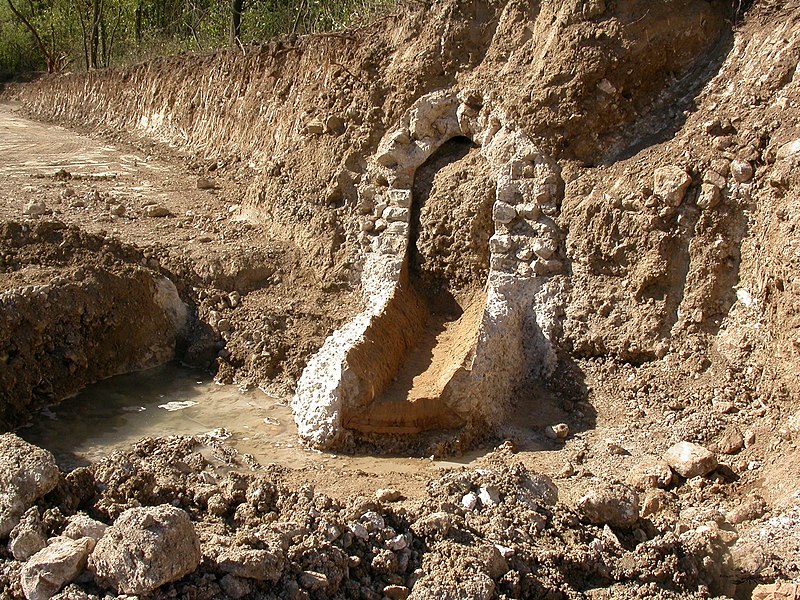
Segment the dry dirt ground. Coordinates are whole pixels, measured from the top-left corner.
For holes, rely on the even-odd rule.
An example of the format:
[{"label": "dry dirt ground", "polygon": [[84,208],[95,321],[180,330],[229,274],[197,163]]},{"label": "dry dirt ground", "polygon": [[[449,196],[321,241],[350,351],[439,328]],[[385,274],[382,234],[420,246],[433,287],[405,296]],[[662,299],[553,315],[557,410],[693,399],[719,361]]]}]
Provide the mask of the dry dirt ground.
[{"label": "dry dirt ground", "polygon": [[[356,187],[378,142],[415,98],[433,89],[456,86],[504,107],[560,163],[563,192],[557,222],[568,262],[556,371],[545,381],[520,378],[514,421],[487,436],[486,451],[454,458],[466,466],[441,474],[428,464],[418,472],[375,475],[328,466],[302,471],[257,467],[211,440],[153,440],[71,476],[37,504],[48,536],[62,533],[64,517],[80,509],[109,524],[130,506],[173,503],[190,513],[200,538],[204,562],[192,575],[154,591],[154,597],[355,598],[456,598],[750,598],[756,584],[800,580],[800,236],[800,99],[800,6],[792,3],[648,2],[498,2],[439,2],[394,16],[349,38],[287,39],[248,54],[172,59],[116,75],[68,76],[9,93],[19,103],[0,107],[0,291],[20,309],[2,323],[2,426],[9,431],[32,411],[102,377],[162,361],[164,350],[144,357],[156,334],[143,331],[124,357],[97,358],[100,341],[68,356],[69,343],[30,334],[36,321],[60,323],[60,306],[42,288],[74,285],[70,302],[105,293],[107,307],[94,322],[82,317],[70,326],[115,339],[157,307],[131,301],[120,323],[110,317],[121,293],[107,282],[146,291],[156,276],[167,277],[189,309],[190,330],[173,333],[179,359],[217,368],[220,379],[288,394],[308,358],[331,331],[359,310],[358,254],[368,245]],[[474,147],[457,143],[419,171],[415,193],[424,197],[413,264],[420,280],[462,301],[478,290],[486,271],[491,179]],[[684,439],[712,450],[720,465],[701,476],[680,477],[660,460],[667,448]],[[281,554],[283,566],[262,579],[225,566],[217,548]],[[19,598],[21,563],[5,552],[0,584],[4,598]],[[233,92],[209,75],[193,91],[181,81],[193,70],[230,75],[241,87]],[[109,594],[89,578],[70,585],[68,599]],[[685,178],[678,201],[662,197],[657,168],[666,178]],[[83,135],[25,119],[17,109],[83,128]],[[378,502],[378,488],[396,488],[405,499]],[[564,440],[548,437],[547,426],[563,423],[570,431]],[[151,126],[157,111],[176,115],[170,126]],[[249,109],[271,126],[252,130]],[[122,92],[126,85],[141,90],[139,101]],[[236,110],[202,113],[230,101]],[[313,73],[300,82],[289,73]]]}]

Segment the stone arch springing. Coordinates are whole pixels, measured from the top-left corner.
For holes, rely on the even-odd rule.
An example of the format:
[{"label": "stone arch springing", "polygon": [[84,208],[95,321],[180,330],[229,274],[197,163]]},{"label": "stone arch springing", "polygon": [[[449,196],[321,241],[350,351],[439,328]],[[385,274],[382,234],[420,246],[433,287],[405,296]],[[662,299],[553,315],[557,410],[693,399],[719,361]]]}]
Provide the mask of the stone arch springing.
[{"label": "stone arch springing", "polygon": [[[415,303],[406,282],[415,171],[448,140],[461,135],[478,144],[496,183],[492,215],[494,232],[489,242],[490,262],[481,317],[474,321],[476,329],[471,336],[472,349],[449,375],[439,399],[463,426],[458,435],[465,440],[471,431],[500,424],[506,416],[515,380],[533,364],[544,373],[552,366],[554,352],[549,340],[555,327],[553,310],[534,310],[536,303],[550,292],[549,281],[564,268],[559,254],[560,234],[553,219],[559,210],[559,173],[557,165],[543,153],[500,110],[487,107],[478,93],[438,91],[418,99],[398,125],[384,137],[359,189],[360,204],[368,208],[361,229],[365,253],[363,274],[364,310],[327,339],[301,376],[292,405],[300,435],[319,447],[346,447],[354,433],[346,428],[342,417],[369,408],[404,359],[404,349],[413,347],[418,330],[419,311],[407,308]],[[379,373],[382,381],[376,384],[375,374]]]}]

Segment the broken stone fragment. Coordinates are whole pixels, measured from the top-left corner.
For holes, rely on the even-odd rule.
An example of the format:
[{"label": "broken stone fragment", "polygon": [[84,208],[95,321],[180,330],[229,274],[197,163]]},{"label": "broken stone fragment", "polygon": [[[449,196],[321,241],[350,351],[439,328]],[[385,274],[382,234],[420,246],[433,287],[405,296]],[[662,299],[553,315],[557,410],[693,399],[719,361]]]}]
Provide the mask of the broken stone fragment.
[{"label": "broken stone fragment", "polygon": [[315,135],[319,135],[325,132],[325,124],[321,121],[317,119],[313,119],[307,124],[305,129],[308,134]]},{"label": "broken stone fragment", "polygon": [[486,486],[479,489],[478,497],[484,507],[490,507],[500,503],[500,495],[498,490],[493,486]]},{"label": "broken stone fragment", "polygon": [[385,525],[385,521],[381,515],[374,511],[367,511],[360,517],[360,521],[362,522],[369,532],[373,533],[384,529]]},{"label": "broken stone fragment", "polygon": [[469,511],[473,511],[476,507],[478,503],[478,496],[473,492],[469,492],[463,496],[462,500],[462,504],[465,509]]},{"label": "broken stone fragment", "polygon": [[43,215],[48,211],[46,204],[43,202],[30,202],[25,205],[23,211],[23,215],[35,217]]},{"label": "broken stone fragment", "polygon": [[405,600],[410,596],[411,590],[407,587],[400,585],[396,585],[388,585],[383,588],[383,594],[391,600]]},{"label": "broken stone fragment", "polygon": [[35,501],[51,491],[56,487],[59,477],[59,470],[51,453],[28,443],[12,433],[0,434],[0,539],[6,538],[26,511]]},{"label": "broken stone fragment", "polygon": [[305,589],[312,590],[317,590],[326,588],[329,584],[328,578],[325,574],[313,571],[304,571],[299,575],[298,580],[299,584]]},{"label": "broken stone fragment", "polygon": [[645,491],[650,489],[659,488],[663,489],[669,486],[672,480],[672,472],[670,467],[665,461],[659,460],[648,460],[639,464],[632,469],[628,475],[626,482],[637,490]]},{"label": "broken stone fragment", "polygon": [[400,500],[403,498],[403,494],[399,490],[393,489],[378,489],[376,492],[376,497],[378,501],[383,502],[395,502]]},{"label": "broken stone fragment", "polygon": [[224,573],[241,578],[263,581],[276,581],[280,578],[284,565],[284,559],[279,553],[268,550],[234,547],[223,550],[216,558],[217,568]]},{"label": "broken stone fragment", "polygon": [[411,530],[416,536],[423,537],[438,537],[443,538],[448,534],[453,524],[452,517],[449,513],[443,512],[436,512],[419,519],[411,525]]},{"label": "broken stone fragment", "polygon": [[619,528],[630,528],[639,520],[639,498],[635,491],[628,486],[620,483],[612,483],[598,482],[597,486],[591,489],[578,500],[577,507],[584,519],[595,525],[606,525]]},{"label": "broken stone fragment", "polygon": [[765,513],[767,507],[765,501],[761,498],[754,498],[745,502],[729,511],[726,515],[726,520],[730,523],[736,525],[757,519]]},{"label": "broken stone fragment", "polygon": [[709,183],[714,185],[720,189],[724,189],[726,185],[726,181],[725,177],[721,175],[716,171],[711,168],[704,173],[703,178],[703,183]]},{"label": "broken stone fragment", "polygon": [[493,206],[493,220],[498,223],[503,224],[511,223],[517,216],[517,212],[514,206],[506,202],[496,201]]},{"label": "broken stone fragment", "polygon": [[741,432],[734,425],[725,430],[716,444],[717,451],[723,454],[729,455],[736,454],[744,448],[744,438]]},{"label": "broken stone fragment", "polygon": [[751,180],[754,174],[754,170],[750,162],[736,159],[730,165],[730,170],[734,180],[740,183],[745,183]]},{"label": "broken stone fragment", "polygon": [[227,596],[235,600],[237,600],[246,596],[251,593],[252,589],[249,581],[245,579],[228,574],[220,578],[220,586]]},{"label": "broken stone fragment", "polygon": [[27,600],[48,600],[66,585],[78,577],[85,569],[89,554],[94,546],[94,541],[89,538],[83,538],[76,540],[65,538],[56,538],[51,544],[34,554],[23,567],[20,578],[23,592]]},{"label": "broken stone fragment", "polygon": [[700,476],[705,476],[717,467],[717,460],[713,453],[701,446],[687,441],[681,441],[671,447],[664,453],[663,458],[675,472],[687,479]]},{"label": "broken stone fragment", "polygon": [[675,166],[658,167],[654,173],[654,185],[653,190],[655,195],[663,199],[666,204],[671,207],[677,207],[682,203],[686,191],[692,181],[690,177],[683,168]]},{"label": "broken stone fragment", "polygon": [[617,90],[611,83],[608,79],[603,79],[597,84],[597,88],[601,91],[609,95],[615,94]]},{"label": "broken stone fragment", "polygon": [[752,593],[751,600],[800,600],[800,584],[785,582],[778,582],[776,583],[756,586]]},{"label": "broken stone fragment", "polygon": [[705,210],[715,208],[719,203],[721,198],[720,189],[715,184],[707,183],[703,183],[697,201],[698,207]]},{"label": "broken stone fragment", "polygon": [[567,424],[563,423],[552,425],[545,427],[545,433],[548,438],[553,439],[557,439],[561,440],[565,439],[569,434],[569,428]]},{"label": "broken stone fragment", "polygon": [[20,521],[11,532],[8,547],[15,559],[19,561],[24,561],[46,546],[47,540],[40,516],[38,507],[31,507],[23,516]]},{"label": "broken stone fragment", "polygon": [[164,217],[170,216],[171,212],[165,207],[160,205],[149,205],[144,208],[144,212],[147,217],[159,218]]},{"label": "broken stone fragment", "polygon": [[153,507],[133,508],[126,511],[108,528],[92,554],[89,566],[100,586],[127,594],[146,594],[167,583],[173,582],[194,571],[201,562],[200,544],[188,514],[184,511],[170,505],[161,505]]},{"label": "broken stone fragment", "polygon": [[217,189],[217,184],[213,179],[202,177],[198,177],[196,181],[196,185],[197,189],[202,190],[210,190]]},{"label": "broken stone fragment", "polygon": [[73,539],[79,539],[83,537],[88,537],[96,541],[102,538],[108,527],[106,524],[96,520],[83,513],[78,513],[67,518],[67,524],[62,534],[65,537]]}]

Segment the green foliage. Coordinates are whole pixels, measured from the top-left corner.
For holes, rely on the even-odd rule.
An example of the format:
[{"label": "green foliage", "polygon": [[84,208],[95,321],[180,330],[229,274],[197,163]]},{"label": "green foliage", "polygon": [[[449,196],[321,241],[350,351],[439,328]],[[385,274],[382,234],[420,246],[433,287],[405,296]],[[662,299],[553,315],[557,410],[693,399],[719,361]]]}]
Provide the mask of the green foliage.
[{"label": "green foliage", "polygon": [[[87,69],[144,60],[158,56],[190,51],[205,51],[230,44],[232,0],[0,0],[0,78],[34,70]],[[261,42],[277,35],[292,33],[301,34],[339,30],[362,25],[397,0],[244,0],[241,15],[240,43]],[[9,8],[12,3],[18,15]]]},{"label": "green foliage", "polygon": [[6,5],[0,3],[0,80],[10,79],[16,74],[42,69],[45,65],[38,54],[28,33],[23,26],[12,20],[9,16],[10,11]]}]

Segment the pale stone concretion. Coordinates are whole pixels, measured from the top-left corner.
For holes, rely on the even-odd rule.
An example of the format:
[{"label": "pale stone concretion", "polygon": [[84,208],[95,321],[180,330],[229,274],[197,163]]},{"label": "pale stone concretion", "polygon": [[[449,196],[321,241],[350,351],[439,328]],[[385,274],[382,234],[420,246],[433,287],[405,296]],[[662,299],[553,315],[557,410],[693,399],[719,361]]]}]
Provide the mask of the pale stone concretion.
[{"label": "pale stone concretion", "polygon": [[23,567],[20,578],[23,592],[27,600],[48,600],[66,585],[71,582],[83,572],[86,566],[88,557],[95,543],[91,538],[82,538],[75,540],[67,538],[56,538],[52,543],[32,556]]},{"label": "pale stone concretion", "polygon": [[97,583],[103,587],[127,594],[147,594],[163,585],[177,580],[194,571],[201,562],[201,554],[199,540],[189,517],[185,511],[170,505],[161,505],[154,507],[133,508],[124,512],[107,531],[97,544],[91,556],[89,565],[95,576]]},{"label": "pale stone concretion", "polygon": [[779,147],[776,153],[776,160],[784,160],[788,158],[794,157],[795,155],[800,154],[800,139],[796,139],[787,143],[786,143]]},{"label": "pale stone concretion", "polygon": [[686,191],[692,181],[690,177],[683,168],[675,166],[666,166],[655,169],[654,178],[654,186],[653,190],[655,195],[663,199],[668,206],[677,207],[682,203]]},{"label": "pale stone concretion", "polygon": [[102,538],[108,528],[106,524],[96,520],[83,513],[78,513],[67,518],[67,524],[63,532],[63,536],[74,539],[78,539],[84,537],[88,537],[97,541]]},{"label": "pale stone concretion", "polygon": [[328,337],[322,347],[310,360],[299,380],[291,405],[299,435],[313,445],[320,447],[330,447],[344,434],[341,422],[342,416],[342,405],[347,397],[358,397],[362,384],[348,363],[349,355],[368,332],[374,319],[384,311],[400,278],[402,263],[394,258],[372,254],[365,263],[363,281],[366,309]]},{"label": "pale stone concretion", "polygon": [[745,183],[750,181],[754,175],[754,169],[749,161],[741,160],[736,159],[732,162],[730,166],[731,173],[736,182]]},{"label": "pale stone concretion", "polygon": [[639,497],[633,489],[623,484],[615,483],[610,484],[599,482],[596,486],[589,490],[577,502],[577,508],[584,518],[592,524],[601,525],[607,525],[620,528],[628,528],[634,525],[639,519]]},{"label": "pale stone concretion", "polygon": [[32,507],[25,513],[20,521],[11,532],[8,547],[15,559],[19,561],[24,561],[46,546],[47,540],[43,525],[40,517],[38,507]]},{"label": "pale stone concretion", "polygon": [[664,454],[663,458],[675,472],[685,478],[690,478],[700,476],[705,476],[717,467],[717,460],[713,453],[701,446],[687,441],[681,441],[669,448]]},{"label": "pale stone concretion", "polygon": [[[298,383],[291,405],[300,436],[315,446],[325,448],[341,446],[353,438],[344,421],[356,427],[370,427],[348,417],[367,408],[387,386],[416,340],[414,327],[422,328],[424,318],[406,305],[417,301],[404,291],[403,272],[411,232],[407,225],[411,211],[413,174],[443,143],[456,136],[465,136],[479,145],[497,183],[494,210],[496,232],[490,241],[491,261],[482,316],[472,324],[472,348],[462,363],[452,365],[440,388],[438,401],[452,418],[442,418],[441,423],[464,423],[466,427],[492,428],[504,420],[510,405],[511,390],[523,371],[546,375],[552,368],[555,354],[550,341],[556,329],[558,311],[551,306],[558,302],[555,296],[539,294],[547,280],[564,269],[557,251],[560,234],[552,218],[558,213],[558,168],[498,109],[492,109],[474,94],[439,91],[420,98],[380,143],[359,190],[361,203],[374,207],[375,224],[368,234],[372,239],[362,270],[365,310],[332,334],[309,362]],[[518,241],[506,231],[518,217],[517,205],[532,222],[519,239],[524,265],[511,253]],[[540,266],[540,277],[535,277],[528,263],[537,247],[550,258]],[[549,306],[537,317],[536,302],[544,299]],[[400,326],[388,322],[395,316],[401,320]],[[535,243],[539,235],[546,237]]]},{"label": "pale stone concretion", "polygon": [[34,502],[55,488],[59,478],[59,470],[51,453],[28,443],[12,433],[0,434],[0,539],[6,538],[26,511]]}]

